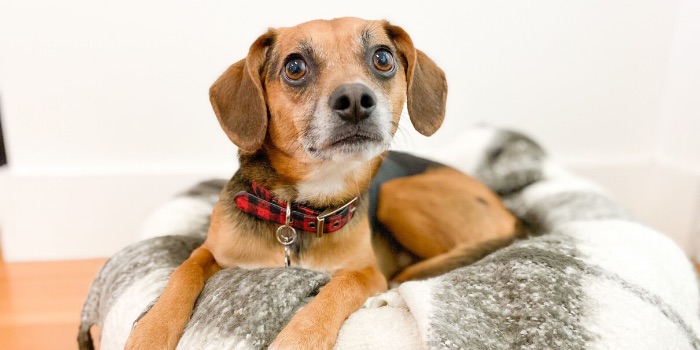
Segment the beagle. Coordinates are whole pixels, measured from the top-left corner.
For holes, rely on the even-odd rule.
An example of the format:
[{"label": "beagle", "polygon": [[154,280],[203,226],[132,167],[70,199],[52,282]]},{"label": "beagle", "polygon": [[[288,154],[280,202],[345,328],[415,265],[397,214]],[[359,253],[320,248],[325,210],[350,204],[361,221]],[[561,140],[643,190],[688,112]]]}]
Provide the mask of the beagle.
[{"label": "beagle", "polygon": [[[406,31],[385,21],[367,21],[355,18],[312,21],[288,28],[271,29],[252,44],[247,57],[230,66],[210,89],[211,104],[224,132],[239,149],[240,168],[225,187],[211,215],[211,225],[206,240],[172,275],[160,298],[135,325],[127,342],[126,349],[174,349],[191,315],[196,300],[208,278],[223,268],[270,268],[290,265],[329,272],[333,277],[308,304],[298,311],[270,345],[272,349],[332,349],[342,322],[371,296],[387,290],[387,279],[401,281],[432,276],[467,263],[511,241],[517,234],[517,220],[504,208],[498,197],[484,186],[454,169],[400,153],[388,152],[405,103],[413,126],[423,135],[432,135],[441,126],[445,113],[447,86],[443,71],[421,51],[415,49]],[[372,234],[372,228],[391,234]],[[371,183],[376,189],[368,195]]]}]

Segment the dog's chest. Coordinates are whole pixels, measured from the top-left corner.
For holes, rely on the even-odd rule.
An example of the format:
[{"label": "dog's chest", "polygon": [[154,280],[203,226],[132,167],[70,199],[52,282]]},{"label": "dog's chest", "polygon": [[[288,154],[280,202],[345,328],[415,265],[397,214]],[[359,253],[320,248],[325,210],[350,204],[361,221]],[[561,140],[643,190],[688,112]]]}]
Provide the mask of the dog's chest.
[{"label": "dog's chest", "polygon": [[[301,181],[296,185],[297,193],[297,201],[304,202],[325,202],[333,199],[347,192],[349,186],[363,176],[361,168],[361,162],[337,162],[327,161],[316,167]],[[370,178],[370,172],[363,175]]]}]

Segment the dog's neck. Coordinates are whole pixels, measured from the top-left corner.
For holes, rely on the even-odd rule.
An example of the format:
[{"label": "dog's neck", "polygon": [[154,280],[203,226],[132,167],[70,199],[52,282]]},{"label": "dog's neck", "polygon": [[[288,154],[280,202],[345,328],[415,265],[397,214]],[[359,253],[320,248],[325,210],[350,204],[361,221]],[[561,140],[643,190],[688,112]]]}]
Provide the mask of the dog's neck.
[{"label": "dog's neck", "polygon": [[339,207],[368,190],[372,178],[378,169],[382,159],[381,155],[367,161],[347,161],[339,162],[331,160],[319,161],[304,161],[278,152],[262,149],[252,153],[241,152],[239,156],[242,174],[245,181],[249,183],[255,181],[270,191],[278,198],[284,201],[290,201],[316,208],[328,208]]}]

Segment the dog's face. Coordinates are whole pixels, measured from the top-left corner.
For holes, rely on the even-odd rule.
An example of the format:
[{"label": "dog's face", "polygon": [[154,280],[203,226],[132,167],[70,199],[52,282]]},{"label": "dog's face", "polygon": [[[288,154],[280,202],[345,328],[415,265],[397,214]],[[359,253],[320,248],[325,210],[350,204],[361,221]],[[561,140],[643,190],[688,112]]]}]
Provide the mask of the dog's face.
[{"label": "dog's face", "polygon": [[407,98],[409,114],[416,129],[426,135],[434,134],[444,119],[446,84],[443,72],[425,55],[414,48],[410,38],[403,30],[384,21],[366,21],[355,18],[341,18],[328,21],[323,20],[308,22],[294,27],[271,30],[257,39],[250,49],[248,56],[230,67],[210,89],[211,101],[220,123],[230,139],[244,151],[254,151],[262,147],[268,147],[296,159],[335,160],[369,160],[387,149],[396,131],[403,106]]},{"label": "dog's face", "polygon": [[366,161],[387,149],[396,130],[405,99],[406,82],[404,69],[398,58],[397,49],[380,22],[369,22],[353,19],[345,19],[334,21],[315,21],[295,27],[278,29],[277,40],[270,53],[269,66],[265,79],[268,109],[270,114],[268,130],[272,141],[286,152],[302,151],[315,158],[341,160],[347,157],[358,157]]}]

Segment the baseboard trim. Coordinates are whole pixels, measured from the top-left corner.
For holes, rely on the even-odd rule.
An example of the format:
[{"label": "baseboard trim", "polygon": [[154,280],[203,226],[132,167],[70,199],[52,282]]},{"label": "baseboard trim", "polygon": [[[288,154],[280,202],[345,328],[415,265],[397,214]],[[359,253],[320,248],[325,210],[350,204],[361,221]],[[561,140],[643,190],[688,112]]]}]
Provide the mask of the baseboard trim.
[{"label": "baseboard trim", "polygon": [[[125,246],[136,241],[146,217],[162,204],[196,182],[213,178],[227,178],[233,171],[231,167],[213,168],[134,168],[126,170],[82,168],[0,170],[0,237],[4,258],[8,261],[26,261],[101,258],[110,256]],[[687,167],[641,158],[626,162],[590,161],[567,165],[569,169],[602,185],[641,222],[669,235],[690,255],[700,256],[700,222],[696,219],[700,209],[700,174]]]},{"label": "baseboard trim", "polygon": [[127,245],[136,241],[143,223],[148,215],[179,192],[200,181],[216,178],[230,177],[233,171],[180,171],[172,174],[169,169],[163,172],[148,170],[140,173],[120,174],[95,173],[83,175],[63,169],[43,174],[31,172],[14,172],[7,170],[0,171],[0,238],[4,259],[9,262],[100,258],[109,257]]}]

